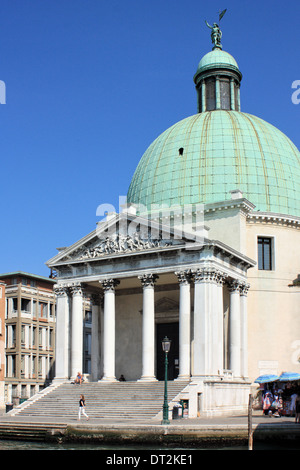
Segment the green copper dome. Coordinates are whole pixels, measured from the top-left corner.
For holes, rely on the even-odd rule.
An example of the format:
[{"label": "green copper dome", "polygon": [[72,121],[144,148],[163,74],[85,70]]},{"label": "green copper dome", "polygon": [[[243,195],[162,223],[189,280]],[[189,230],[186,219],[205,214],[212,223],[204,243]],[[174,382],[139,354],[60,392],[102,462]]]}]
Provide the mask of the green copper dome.
[{"label": "green copper dome", "polygon": [[300,216],[300,153],[293,143],[285,135],[272,125],[255,116],[237,111],[222,109],[204,112],[191,116],[177,123],[165,131],[151,144],[142,157],[133,176],[127,195],[128,202],[145,205],[149,210],[153,204],[170,206],[201,203],[211,203],[231,199],[230,191],[237,189],[243,191],[243,196],[253,203],[257,210]]},{"label": "green copper dome", "polygon": [[212,32],[213,50],[203,56],[194,75],[194,82],[196,86],[199,113],[182,120],[165,131],[151,144],[142,157],[133,176],[128,192],[127,201],[144,206],[148,210],[158,206],[172,207],[194,204],[217,203],[231,198],[230,191],[239,190],[243,192],[243,196],[256,206],[256,211],[279,213],[300,217],[300,153],[293,143],[285,135],[272,125],[255,116],[240,111],[240,84],[242,76],[237,63],[231,55],[223,50],[220,41],[222,34],[217,24],[210,28]]},{"label": "green copper dome", "polygon": [[239,70],[238,65],[234,57],[227,52],[220,49],[214,49],[205,55],[200,61],[197,70],[196,75],[200,71],[202,72],[210,69],[217,68],[221,68],[226,66],[227,69],[230,68],[237,70]]}]

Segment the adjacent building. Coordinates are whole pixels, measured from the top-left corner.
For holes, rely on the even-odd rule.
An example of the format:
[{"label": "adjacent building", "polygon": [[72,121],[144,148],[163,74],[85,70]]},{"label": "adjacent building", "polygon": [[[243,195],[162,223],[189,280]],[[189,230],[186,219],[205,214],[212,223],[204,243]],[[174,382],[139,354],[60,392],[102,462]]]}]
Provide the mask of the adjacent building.
[{"label": "adjacent building", "polygon": [[0,281],[0,412],[5,406],[5,283],[2,281]]},{"label": "adjacent building", "polygon": [[48,385],[52,380],[54,376],[55,346],[55,295],[53,291],[54,279],[23,272],[13,272],[0,275],[0,279],[3,295],[0,299],[0,304],[5,312],[5,327],[3,316],[0,325],[0,344],[2,344],[1,339],[5,337],[5,352],[1,353],[1,366],[0,377],[4,378],[5,369],[5,391],[4,402],[18,404],[27,399]]}]

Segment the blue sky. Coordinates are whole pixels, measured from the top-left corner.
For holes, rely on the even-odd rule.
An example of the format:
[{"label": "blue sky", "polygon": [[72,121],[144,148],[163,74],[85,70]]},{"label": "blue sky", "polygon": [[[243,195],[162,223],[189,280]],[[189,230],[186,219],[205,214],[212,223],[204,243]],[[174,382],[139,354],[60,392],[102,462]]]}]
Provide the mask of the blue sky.
[{"label": "blue sky", "polygon": [[205,18],[210,24],[218,20],[218,10],[228,9],[222,21],[223,48],[236,58],[243,76],[241,94],[242,111],[256,115],[278,127],[300,148],[300,105],[292,104],[292,82],[300,79],[300,58],[299,35],[300,1],[296,0],[287,2],[266,0],[211,2],[197,0],[152,0],[147,2],[143,0],[0,0],[0,79],[6,84],[6,104],[0,105],[1,137],[0,141],[1,171],[0,195],[2,204],[0,255],[0,272],[23,271],[49,276],[45,262],[57,253],[56,248],[70,245],[94,229],[99,218],[95,215],[98,205],[110,203],[118,210],[119,196],[126,195],[131,178],[144,151],[157,136],[174,123],[197,112],[193,75],[202,56],[211,50],[210,32],[204,22]]}]

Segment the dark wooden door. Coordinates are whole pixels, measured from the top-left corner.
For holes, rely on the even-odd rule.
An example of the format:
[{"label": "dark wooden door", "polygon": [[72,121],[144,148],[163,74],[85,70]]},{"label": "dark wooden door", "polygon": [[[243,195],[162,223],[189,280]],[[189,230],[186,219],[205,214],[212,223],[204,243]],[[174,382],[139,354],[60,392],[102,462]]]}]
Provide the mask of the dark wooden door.
[{"label": "dark wooden door", "polygon": [[156,325],[156,337],[157,359],[157,373],[156,375],[158,380],[164,380],[165,376],[165,354],[162,349],[162,341],[166,335],[172,341],[170,351],[168,354],[168,380],[173,380],[178,377],[179,369],[179,322],[174,323],[160,323]]}]

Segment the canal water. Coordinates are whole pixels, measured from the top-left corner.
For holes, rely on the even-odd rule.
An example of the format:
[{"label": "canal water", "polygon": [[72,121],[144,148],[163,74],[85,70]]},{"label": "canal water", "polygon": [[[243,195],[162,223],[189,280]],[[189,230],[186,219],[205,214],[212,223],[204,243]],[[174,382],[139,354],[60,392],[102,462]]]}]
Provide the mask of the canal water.
[{"label": "canal water", "polygon": [[[219,450],[228,451],[248,451],[248,446],[237,446],[224,447],[220,446],[192,448],[172,447],[147,446],[131,445],[122,446],[118,445],[100,445],[96,443],[80,443],[70,442],[60,443],[23,441],[13,440],[0,440],[0,451],[10,450],[17,451],[33,450],[56,451],[66,451],[70,450],[81,451],[102,451],[109,454],[116,452],[126,453],[131,450],[133,456],[136,451],[138,453],[149,452],[154,454],[159,452],[164,453],[172,453],[185,454],[192,453],[194,454],[201,450],[206,451],[214,451]],[[271,442],[267,443],[263,442],[257,442],[259,443],[254,443],[253,450],[285,451],[289,450],[300,450],[300,446],[292,442],[284,442],[280,444]]]},{"label": "canal water", "polygon": [[[208,450],[206,449],[199,449],[191,448],[193,449],[186,448],[172,447],[168,449],[168,447],[128,445],[124,446],[110,445],[103,445],[88,443],[76,443],[72,442],[66,443],[33,442],[12,440],[0,440],[0,451],[5,450],[52,450],[56,451],[61,450],[81,450],[113,451],[134,451],[140,452],[147,451],[152,451],[154,452],[159,451],[163,452],[170,451],[173,453],[177,451],[182,453],[186,453],[190,451],[201,450]],[[246,447],[235,447],[240,450],[246,450]],[[227,449],[226,447],[221,450]]]}]

